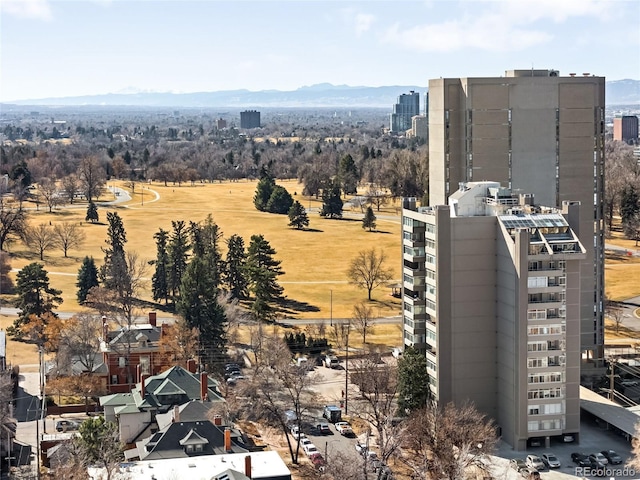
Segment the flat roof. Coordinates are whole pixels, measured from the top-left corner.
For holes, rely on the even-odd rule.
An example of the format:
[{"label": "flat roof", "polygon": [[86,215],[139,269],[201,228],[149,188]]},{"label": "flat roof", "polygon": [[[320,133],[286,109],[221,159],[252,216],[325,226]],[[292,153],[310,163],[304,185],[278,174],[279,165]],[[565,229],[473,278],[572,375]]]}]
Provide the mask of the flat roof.
[{"label": "flat roof", "polygon": [[582,409],[607,422],[632,437],[635,437],[635,427],[637,422],[640,421],[640,417],[637,413],[614,402],[582,386],[580,388],[580,405]]},{"label": "flat roof", "polygon": [[[245,473],[245,456],[251,456],[251,478],[255,479],[272,478],[291,478],[291,473],[283,460],[276,451],[264,451],[235,454],[208,455],[186,458],[167,459],[146,461],[138,461],[121,464],[120,472],[114,474],[111,478],[115,480],[125,479],[130,480],[149,480],[152,476],[158,480],[188,479],[193,480],[209,480],[217,474],[230,469]],[[101,469],[90,468],[89,473],[95,478],[100,478]]]}]

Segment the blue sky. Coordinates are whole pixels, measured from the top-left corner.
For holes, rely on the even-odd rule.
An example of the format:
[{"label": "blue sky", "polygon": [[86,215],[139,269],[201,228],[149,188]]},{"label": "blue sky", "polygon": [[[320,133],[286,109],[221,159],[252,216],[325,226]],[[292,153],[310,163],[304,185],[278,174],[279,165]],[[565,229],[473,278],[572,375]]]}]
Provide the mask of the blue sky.
[{"label": "blue sky", "polygon": [[299,0],[280,1],[206,0],[0,0],[0,101],[135,91],[189,92],[243,89],[256,90],[292,90],[302,86],[325,82],[355,86],[408,85],[426,86],[430,77],[501,76],[505,70],[524,68],[554,68],[563,75],[587,72],[616,80],[627,78],[640,79],[640,0],[469,0],[321,1]]}]

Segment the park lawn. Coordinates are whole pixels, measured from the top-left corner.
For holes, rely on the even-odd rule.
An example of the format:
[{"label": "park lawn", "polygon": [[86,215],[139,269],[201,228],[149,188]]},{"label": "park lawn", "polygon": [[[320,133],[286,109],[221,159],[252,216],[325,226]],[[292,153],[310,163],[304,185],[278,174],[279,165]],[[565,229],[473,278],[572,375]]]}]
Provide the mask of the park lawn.
[{"label": "park lawn", "polygon": [[[359,211],[346,212],[343,220],[324,219],[317,214],[322,201],[300,195],[303,186],[294,180],[276,182],[284,187],[307,208],[311,208],[309,230],[299,231],[289,228],[287,216],[258,212],[252,204],[257,181],[243,181],[175,186],[156,183],[137,185],[133,199],[124,204],[98,208],[100,223],[92,224],[85,221],[86,204],[73,208],[61,208],[49,213],[42,207],[31,215],[29,221],[33,225],[66,221],[78,222],[88,237],[81,251],[71,251],[68,258],[63,258],[60,251],[46,251],[43,262],[53,287],[62,290],[64,302],[58,309],[65,311],[76,311],[80,309],[76,301],[76,276],[85,255],[93,256],[99,266],[102,262],[107,231],[106,216],[107,211],[117,211],[122,218],[127,234],[126,248],[146,261],[155,259],[156,251],[153,235],[160,228],[171,231],[171,220],[202,221],[210,213],[226,239],[233,234],[242,235],[248,248],[251,235],[262,234],[276,251],[275,258],[281,261],[284,274],[279,279],[285,295],[295,307],[284,314],[294,318],[322,317],[349,318],[354,305],[367,299],[367,293],[347,283],[346,268],[359,251],[374,248],[384,251],[395,282],[400,276],[400,229],[397,205],[386,206],[378,214],[378,232],[369,232],[362,229]],[[384,286],[374,290],[370,304],[377,316],[399,315],[400,301],[390,296],[390,289]],[[12,268],[18,269],[31,262],[41,260],[20,243],[10,245]],[[141,296],[150,301],[150,280]],[[109,182],[109,184],[126,188],[125,182]],[[100,200],[108,200],[114,197],[106,192]],[[150,266],[145,276],[151,278],[153,271]]]},{"label": "park lawn", "polygon": [[640,295],[640,258],[626,255],[622,253],[608,251],[606,255],[605,266],[605,293],[608,298],[615,301],[622,301]]},{"label": "park lawn", "polygon": [[[20,365],[21,371],[38,371],[38,349],[36,345],[22,342],[15,342],[12,338],[7,336],[6,349],[6,359],[8,364],[15,365]],[[3,330],[12,325],[16,317],[9,315],[0,315],[0,329]]]}]

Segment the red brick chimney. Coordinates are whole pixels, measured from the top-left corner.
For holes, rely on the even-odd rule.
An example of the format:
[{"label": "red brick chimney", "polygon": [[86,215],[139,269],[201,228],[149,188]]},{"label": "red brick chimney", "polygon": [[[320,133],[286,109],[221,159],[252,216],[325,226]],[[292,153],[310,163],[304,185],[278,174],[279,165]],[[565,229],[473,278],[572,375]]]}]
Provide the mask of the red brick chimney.
[{"label": "red brick chimney", "polygon": [[175,405],[173,409],[173,423],[177,423],[180,422],[180,409],[178,405]]},{"label": "red brick chimney", "polygon": [[251,479],[252,477],[251,473],[252,469],[251,462],[251,457],[252,456],[249,455],[245,456],[245,475]]},{"label": "red brick chimney", "polygon": [[208,377],[206,372],[201,372],[200,376],[201,398],[202,401],[206,401],[208,398]]},{"label": "red brick chimney", "polygon": [[148,316],[149,322],[150,325],[154,327],[157,325],[157,316],[156,312],[149,312]]},{"label": "red brick chimney", "polygon": [[231,445],[231,432],[229,428],[224,429],[224,447],[225,451],[229,452],[232,450]]},{"label": "red brick chimney", "polygon": [[222,417],[219,415],[215,415],[214,418],[214,425],[219,426],[223,425],[222,424]]},{"label": "red brick chimney", "polygon": [[193,359],[189,359],[188,361],[187,359],[186,366],[187,369],[190,373],[195,374],[196,372],[196,361]]}]

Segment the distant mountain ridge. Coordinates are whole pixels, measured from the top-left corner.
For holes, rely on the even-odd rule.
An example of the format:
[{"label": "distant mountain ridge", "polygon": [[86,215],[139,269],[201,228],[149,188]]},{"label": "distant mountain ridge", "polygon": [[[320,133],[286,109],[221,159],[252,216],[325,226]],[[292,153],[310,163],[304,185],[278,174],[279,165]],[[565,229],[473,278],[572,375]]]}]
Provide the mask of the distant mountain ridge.
[{"label": "distant mountain ridge", "polygon": [[[391,108],[396,102],[399,95],[413,90],[423,95],[429,90],[426,86],[386,86],[376,87],[337,85],[321,83],[308,86],[304,86],[292,91],[267,90],[259,91],[251,91],[244,89],[224,91],[188,93],[156,93],[152,92],[132,93],[116,93],[71,97],[34,99],[9,102],[16,105],[69,106],[97,105],[110,106],[165,107],[208,108],[216,107],[243,108],[279,107],[283,108],[304,107],[347,107]],[[640,104],[640,80],[625,79],[606,82],[607,105],[623,105]]]}]

